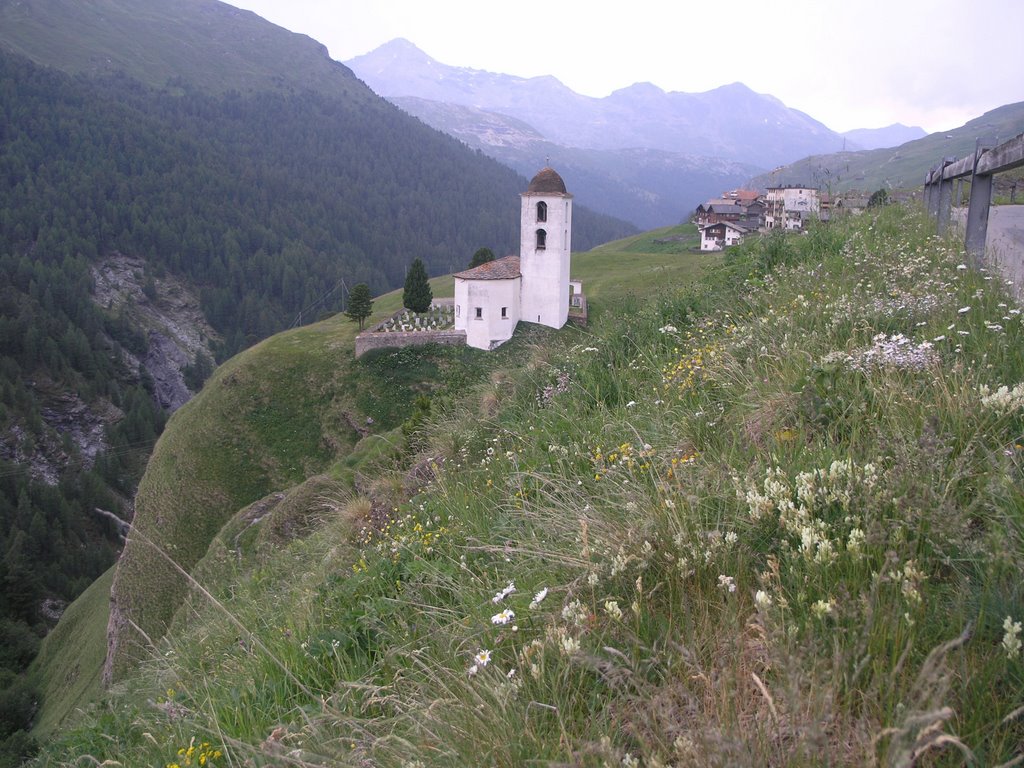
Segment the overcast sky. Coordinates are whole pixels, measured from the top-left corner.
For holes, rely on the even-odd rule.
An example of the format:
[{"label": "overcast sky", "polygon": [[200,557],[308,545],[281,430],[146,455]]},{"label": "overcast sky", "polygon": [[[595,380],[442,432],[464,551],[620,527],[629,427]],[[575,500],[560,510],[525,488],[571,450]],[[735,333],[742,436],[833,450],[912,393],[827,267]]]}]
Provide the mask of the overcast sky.
[{"label": "overcast sky", "polygon": [[897,122],[935,132],[956,127],[992,108],[1024,99],[1024,73],[1019,48],[1024,30],[1024,0],[731,0],[727,3],[690,0],[503,0],[229,0],[281,26],[311,36],[327,46],[333,58],[343,62],[402,36],[441,63],[526,77],[552,75],[577,92],[598,98],[637,82],[650,82],[668,91],[700,92],[737,81],[805,112],[836,131],[880,127]]}]

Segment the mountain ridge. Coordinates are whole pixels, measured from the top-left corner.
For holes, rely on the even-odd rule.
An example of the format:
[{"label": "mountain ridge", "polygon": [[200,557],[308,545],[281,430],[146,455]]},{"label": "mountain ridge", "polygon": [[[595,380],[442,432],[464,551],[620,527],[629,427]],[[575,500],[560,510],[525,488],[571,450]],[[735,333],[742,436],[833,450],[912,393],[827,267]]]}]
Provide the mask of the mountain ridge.
[{"label": "mountain ridge", "polygon": [[[842,146],[842,137],[808,115],[785,107],[776,97],[756,93],[741,83],[728,84],[702,93],[667,92],[652,83],[639,83],[617,90],[605,98],[597,98],[578,94],[552,76],[529,78],[445,65],[402,38],[344,62],[371,88],[384,97],[411,96],[496,111],[525,121],[555,143],[588,149],[630,149],[641,147],[724,158],[766,167]],[[760,134],[753,135],[754,124],[748,121],[736,126],[740,113],[754,114],[761,123]],[[640,100],[650,110],[643,114],[631,114],[628,108]]]},{"label": "mountain ridge", "polygon": [[960,127],[918,138],[897,146],[869,150],[851,151],[809,156],[752,178],[747,182],[751,187],[763,189],[768,186],[794,184],[813,184],[839,192],[854,191],[870,193],[879,189],[911,189],[922,185],[926,173],[944,157],[964,157],[974,152],[977,141],[997,142],[1000,137],[1006,138],[1024,132],[1024,101],[1001,106],[969,121]]}]

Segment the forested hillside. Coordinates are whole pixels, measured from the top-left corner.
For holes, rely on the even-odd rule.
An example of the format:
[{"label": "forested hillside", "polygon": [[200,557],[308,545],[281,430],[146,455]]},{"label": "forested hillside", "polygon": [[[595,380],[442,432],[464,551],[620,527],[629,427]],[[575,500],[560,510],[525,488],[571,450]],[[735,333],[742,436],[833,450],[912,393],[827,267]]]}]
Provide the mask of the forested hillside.
[{"label": "forested hillside", "polygon": [[[128,518],[137,478],[166,417],[155,399],[152,372],[142,363],[153,340],[125,310],[96,301],[97,265],[112,257],[136,259],[144,294],[156,299],[156,285],[172,277],[197,295],[220,359],[276,331],[341,308],[347,287],[365,281],[378,293],[401,283],[407,263],[419,256],[434,275],[462,267],[481,245],[508,252],[518,245],[518,195],[527,181],[395,109],[353,80],[343,96],[293,90],[211,93],[181,81],[158,90],[122,74],[69,76],[0,50],[0,495],[0,627],[4,668],[16,673],[30,657],[48,624],[40,610],[44,598],[71,600],[112,563],[118,544],[113,524],[97,508]],[[576,241],[584,247],[632,230],[627,224],[580,211]],[[0,677],[0,706],[10,690],[17,716],[4,716],[0,731],[14,730],[31,708],[32,695],[5,672]],[[198,353],[182,371],[193,392],[212,368],[212,359]]]}]

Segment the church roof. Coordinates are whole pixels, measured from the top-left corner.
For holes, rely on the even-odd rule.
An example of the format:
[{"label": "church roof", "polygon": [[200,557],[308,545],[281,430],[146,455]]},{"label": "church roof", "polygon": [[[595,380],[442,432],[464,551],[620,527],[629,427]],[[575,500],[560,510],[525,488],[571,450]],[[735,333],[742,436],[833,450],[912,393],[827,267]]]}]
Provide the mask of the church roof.
[{"label": "church roof", "polygon": [[462,279],[479,280],[492,280],[513,279],[521,276],[520,267],[520,256],[510,255],[499,259],[485,263],[475,268],[456,273],[454,277]]},{"label": "church roof", "polygon": [[528,187],[527,193],[552,194],[566,195],[567,191],[564,182],[558,173],[549,167],[545,167],[536,174],[531,181]]}]

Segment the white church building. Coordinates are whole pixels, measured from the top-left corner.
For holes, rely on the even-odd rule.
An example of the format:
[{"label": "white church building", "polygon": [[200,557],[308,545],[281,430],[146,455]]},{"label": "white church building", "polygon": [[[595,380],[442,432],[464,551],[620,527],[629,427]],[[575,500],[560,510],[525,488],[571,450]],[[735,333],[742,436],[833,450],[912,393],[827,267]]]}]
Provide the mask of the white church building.
[{"label": "white church building", "polygon": [[[570,272],[572,197],[558,173],[547,166],[536,174],[521,197],[521,233],[520,254],[505,257],[454,275],[455,330],[465,331],[467,345],[486,350],[494,349],[511,338],[520,320],[560,329],[567,322],[570,302]],[[577,281],[572,287],[579,293],[581,287]]]}]

